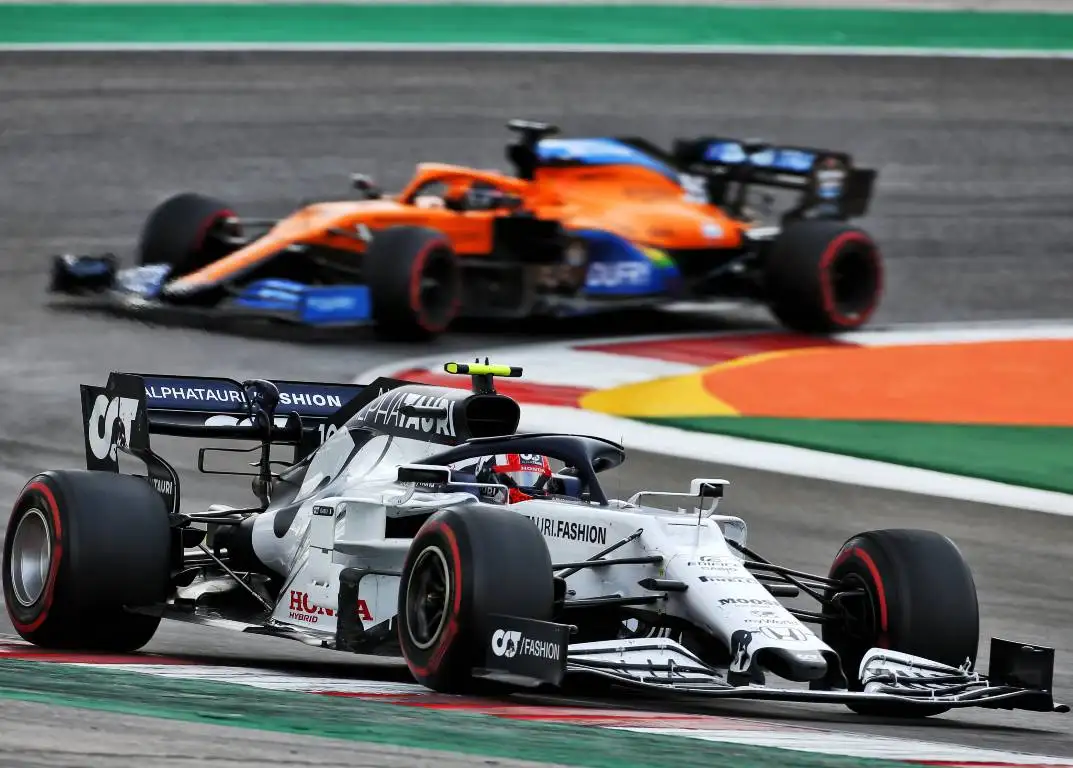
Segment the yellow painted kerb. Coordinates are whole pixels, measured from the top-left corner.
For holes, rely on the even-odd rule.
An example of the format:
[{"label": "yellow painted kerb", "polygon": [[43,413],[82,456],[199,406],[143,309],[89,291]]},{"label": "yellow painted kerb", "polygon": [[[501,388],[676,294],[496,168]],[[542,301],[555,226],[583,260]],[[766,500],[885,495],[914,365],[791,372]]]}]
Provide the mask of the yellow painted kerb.
[{"label": "yellow painted kerb", "polygon": [[584,409],[625,417],[642,418],[711,416],[737,416],[742,414],[733,406],[717,397],[705,387],[704,379],[714,373],[729,369],[755,365],[788,356],[818,351],[818,347],[760,353],[737,358],[690,374],[663,378],[589,393],[580,399],[580,406]]},{"label": "yellow painted kerb", "polygon": [[738,416],[737,411],[724,402],[714,397],[705,390],[702,380],[703,371],[697,373],[645,382],[590,393],[582,397],[579,404],[584,409],[625,417],[642,418],[670,417],[683,415]]}]

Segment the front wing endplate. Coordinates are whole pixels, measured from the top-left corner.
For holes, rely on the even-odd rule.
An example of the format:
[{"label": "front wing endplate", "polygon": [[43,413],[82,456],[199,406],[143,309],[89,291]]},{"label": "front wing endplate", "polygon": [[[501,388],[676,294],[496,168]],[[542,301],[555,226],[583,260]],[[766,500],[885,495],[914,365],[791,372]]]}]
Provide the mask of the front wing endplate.
[{"label": "front wing endplate", "polygon": [[709,666],[677,642],[666,638],[640,638],[571,644],[568,651],[567,676],[592,675],[610,679],[626,687],[669,693],[717,698],[848,704],[870,702],[914,706],[951,708],[982,707],[1054,712],[1069,712],[1069,706],[1055,703],[1050,691],[993,683],[978,673],[874,648],[865,658],[862,691],[770,687],[766,685],[730,685],[725,674]]}]

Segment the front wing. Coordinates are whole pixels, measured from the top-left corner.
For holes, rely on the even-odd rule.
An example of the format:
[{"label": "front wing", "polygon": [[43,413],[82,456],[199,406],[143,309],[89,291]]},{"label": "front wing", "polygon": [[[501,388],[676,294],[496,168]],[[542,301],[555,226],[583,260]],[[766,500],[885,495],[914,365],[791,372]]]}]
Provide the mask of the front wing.
[{"label": "front wing", "polygon": [[774,687],[763,685],[730,686],[724,674],[703,662],[679,643],[662,637],[570,644],[566,672],[568,676],[595,675],[628,687],[666,694],[679,694],[716,698],[852,704],[857,703],[896,704],[910,707],[945,708],[980,707],[1068,713],[1069,706],[1055,703],[1050,690],[1054,650],[996,639],[992,639],[990,677],[966,668],[956,668],[898,652],[875,649],[866,654],[860,669],[861,691]]},{"label": "front wing", "polygon": [[171,320],[201,319],[215,322],[226,319],[259,319],[320,328],[348,327],[366,325],[372,322],[371,302],[367,285],[312,286],[290,280],[270,279],[256,280],[226,293],[213,303],[169,299],[165,288],[171,270],[165,265],[149,265],[120,269],[114,254],[96,255],[62,255],[54,258],[50,292],[81,298],[84,305],[152,319]]},{"label": "front wing", "polygon": [[[668,638],[637,638],[579,643],[569,643],[570,625],[499,616],[499,631],[486,639],[486,667],[478,674],[528,686],[542,683],[560,687],[571,678],[598,677],[632,689],[662,695],[835,704],[876,703],[928,709],[977,707],[1067,713],[1071,707],[1054,701],[1051,690],[1054,649],[992,638],[989,676],[972,670],[969,665],[957,668],[899,652],[874,648],[864,656],[859,673],[861,691],[728,684],[725,673],[705,663],[682,645]],[[272,622],[255,624],[197,615],[193,610],[168,606],[161,609],[137,611],[172,619],[298,641],[311,646],[393,657],[399,653],[394,622],[384,622],[375,632],[359,631],[357,645],[344,641],[339,627],[334,638],[304,628]],[[555,646],[566,653],[548,654],[545,662],[529,663],[519,654],[510,659],[496,651],[497,637],[504,629],[548,647]]]}]

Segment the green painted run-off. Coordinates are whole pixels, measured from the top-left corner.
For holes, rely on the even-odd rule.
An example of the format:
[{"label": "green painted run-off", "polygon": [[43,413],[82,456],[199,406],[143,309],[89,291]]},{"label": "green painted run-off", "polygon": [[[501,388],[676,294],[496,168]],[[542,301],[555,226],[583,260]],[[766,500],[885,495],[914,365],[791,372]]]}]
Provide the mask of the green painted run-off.
[{"label": "green painted run-off", "polygon": [[712,742],[589,727],[516,721],[480,714],[464,714],[323,695],[265,690],[234,684],[159,678],[149,674],[53,663],[0,660],[0,698],[245,728],[391,745],[595,768],[754,768],[792,765],[801,768],[910,768],[899,763]]},{"label": "green painted run-off", "polygon": [[838,9],[769,9],[752,7],[657,4],[643,5],[480,5],[476,4],[312,5],[294,4],[270,5],[188,4],[37,4],[0,6],[0,44],[325,44],[497,44],[566,45],[888,47],[1065,51],[1073,49],[1073,15],[1030,13],[991,13]]},{"label": "green painted run-off", "polygon": [[721,434],[789,445],[1063,493],[1073,493],[1073,428],[907,423],[884,421],[864,421],[746,417],[685,417],[649,419],[643,421],[695,431]]}]

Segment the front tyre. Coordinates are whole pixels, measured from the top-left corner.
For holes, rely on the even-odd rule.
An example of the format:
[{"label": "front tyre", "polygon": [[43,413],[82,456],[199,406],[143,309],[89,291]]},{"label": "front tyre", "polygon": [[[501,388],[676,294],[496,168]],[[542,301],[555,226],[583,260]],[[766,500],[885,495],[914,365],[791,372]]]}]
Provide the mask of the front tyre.
[{"label": "front tyre", "polygon": [[3,553],[3,592],[9,619],[20,636],[41,648],[117,652],[129,652],[142,647],[152,638],[160,621],[159,617],[127,612],[124,607],[160,605],[168,596],[170,529],[164,500],[141,477],[84,471],[49,471],[32,478],[18,497],[7,527]]},{"label": "front tyre", "polygon": [[783,325],[795,331],[822,334],[854,330],[866,324],[877,307],[882,293],[883,269],[878,247],[866,232],[838,221],[808,220],[789,223],[772,245],[764,263],[764,280],[769,308]]},{"label": "front tyre", "polygon": [[[827,606],[824,610],[823,640],[839,654],[843,668],[853,690],[860,690],[859,669],[864,654],[874,646],[915,655],[958,668],[967,661],[976,664],[979,634],[979,615],[977,593],[971,570],[956,545],[948,537],[927,530],[890,529],[861,533],[849,539],[838,552],[828,576],[844,584],[841,589],[861,590],[864,596],[844,599],[844,613]],[[859,714],[908,717],[935,715],[949,708],[864,702],[848,705]],[[830,589],[828,597],[841,590]]]},{"label": "front tyre", "polygon": [[462,288],[458,259],[450,243],[442,233],[428,228],[412,226],[395,226],[377,232],[365,253],[363,267],[370,294],[375,332],[383,339],[397,341],[427,341],[445,332],[459,312]]},{"label": "front tyre", "polygon": [[422,526],[410,545],[399,586],[398,631],[403,655],[414,678],[423,685],[441,693],[462,693],[473,690],[476,684],[472,668],[482,665],[487,648],[484,642],[492,630],[490,615],[497,614],[541,621],[551,621],[554,607],[554,585],[551,558],[542,535],[528,518],[508,510],[473,508],[461,512],[448,509],[435,513]]},{"label": "front tyre", "polygon": [[214,198],[194,193],[182,193],[165,200],[152,211],[143,226],[137,252],[139,265],[166,264],[172,267],[172,278],[199,270],[235,250],[234,240],[242,235],[234,211],[224,203]]}]

